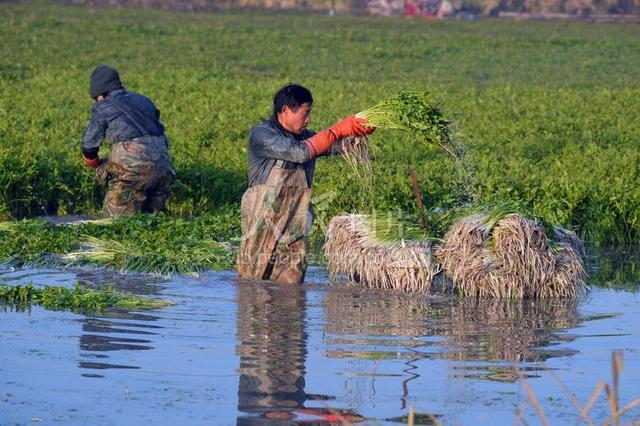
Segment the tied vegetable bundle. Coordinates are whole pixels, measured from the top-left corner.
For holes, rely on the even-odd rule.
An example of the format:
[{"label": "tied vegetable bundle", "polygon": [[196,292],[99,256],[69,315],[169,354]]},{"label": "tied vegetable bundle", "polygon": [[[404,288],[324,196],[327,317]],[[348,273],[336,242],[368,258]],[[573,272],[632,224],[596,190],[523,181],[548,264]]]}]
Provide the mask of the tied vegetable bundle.
[{"label": "tied vegetable bundle", "polygon": [[542,298],[575,297],[585,291],[584,249],[581,241],[574,232],[545,223],[517,212],[504,205],[480,213],[476,213],[459,220],[447,233],[444,243],[435,250],[435,257],[445,273],[453,282],[453,286],[462,296],[508,298]]},{"label": "tied vegetable bundle", "polygon": [[329,224],[324,249],[329,271],[334,278],[344,273],[350,282],[369,288],[394,289],[410,292],[427,293],[440,269],[432,257],[432,243],[425,234],[403,221],[390,217],[384,218],[370,215],[344,214],[333,218]]}]

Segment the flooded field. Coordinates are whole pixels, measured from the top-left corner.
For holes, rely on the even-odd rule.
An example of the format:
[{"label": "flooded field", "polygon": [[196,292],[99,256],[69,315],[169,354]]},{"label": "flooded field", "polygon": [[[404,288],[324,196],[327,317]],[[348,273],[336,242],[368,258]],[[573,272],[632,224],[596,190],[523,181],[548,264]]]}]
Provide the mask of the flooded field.
[{"label": "flooded field", "polygon": [[[420,414],[414,424],[514,424],[521,412],[527,424],[541,424],[518,374],[525,376],[550,424],[575,424],[580,415],[559,380],[585,405],[600,381],[611,383],[611,352],[620,351],[624,357],[624,369],[618,382],[621,406],[640,397],[640,295],[637,291],[640,260],[636,249],[599,252],[590,280],[599,285],[579,300],[520,301],[476,300],[408,295],[348,287],[343,283],[329,284],[323,269],[313,267],[303,287],[237,281],[234,271],[210,272],[200,277],[178,277],[168,281],[146,277],[126,277],[105,271],[0,269],[0,284],[9,285],[32,282],[36,285],[110,284],[116,289],[170,300],[176,305],[148,312],[110,312],[96,316],[44,310],[36,305],[23,312],[6,305],[0,312],[0,424],[262,424],[327,424],[343,422],[370,424],[406,424],[410,407]],[[588,415],[599,424],[611,414],[603,392]],[[640,422],[639,407],[623,416],[624,423]]]}]

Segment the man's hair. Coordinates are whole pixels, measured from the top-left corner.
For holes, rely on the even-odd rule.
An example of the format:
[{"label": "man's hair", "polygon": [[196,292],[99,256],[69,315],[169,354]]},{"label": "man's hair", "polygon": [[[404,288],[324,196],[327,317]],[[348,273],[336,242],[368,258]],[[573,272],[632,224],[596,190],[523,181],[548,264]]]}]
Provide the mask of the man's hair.
[{"label": "man's hair", "polygon": [[305,87],[295,84],[287,84],[276,93],[274,97],[274,114],[281,113],[285,105],[294,110],[295,110],[303,104],[306,103],[312,103],[313,99],[310,91]]}]

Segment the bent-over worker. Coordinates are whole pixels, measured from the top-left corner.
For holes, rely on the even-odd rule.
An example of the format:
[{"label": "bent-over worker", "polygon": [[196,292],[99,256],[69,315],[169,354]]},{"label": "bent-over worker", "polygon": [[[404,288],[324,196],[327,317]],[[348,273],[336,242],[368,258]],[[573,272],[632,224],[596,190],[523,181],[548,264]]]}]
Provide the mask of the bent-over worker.
[{"label": "bent-over worker", "polygon": [[[164,211],[174,175],[168,151],[168,142],[165,136],[165,129],[159,119],[160,113],[151,100],[144,96],[124,89],[116,69],[102,65],[95,68],[90,77],[90,95],[95,101],[88,127],[83,140],[82,149],[83,160],[86,166],[96,169],[96,175],[101,182],[108,183],[108,190],[105,196],[104,208],[108,215],[114,217],[142,212]],[[98,152],[101,144],[105,137],[111,141],[111,153],[108,160],[99,159]]]}]

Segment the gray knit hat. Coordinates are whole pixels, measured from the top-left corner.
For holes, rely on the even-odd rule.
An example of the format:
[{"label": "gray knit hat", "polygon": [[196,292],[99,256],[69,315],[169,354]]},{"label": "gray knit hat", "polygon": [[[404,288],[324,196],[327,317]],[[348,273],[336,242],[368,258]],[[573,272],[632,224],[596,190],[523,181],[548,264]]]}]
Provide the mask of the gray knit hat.
[{"label": "gray knit hat", "polygon": [[90,79],[90,96],[95,99],[99,95],[123,88],[118,72],[112,67],[105,65],[100,65],[95,68],[92,73]]}]

